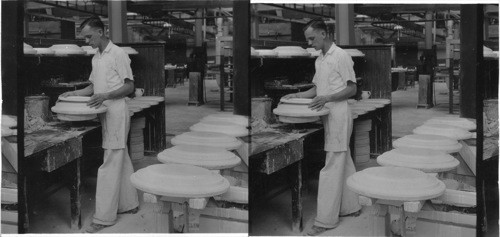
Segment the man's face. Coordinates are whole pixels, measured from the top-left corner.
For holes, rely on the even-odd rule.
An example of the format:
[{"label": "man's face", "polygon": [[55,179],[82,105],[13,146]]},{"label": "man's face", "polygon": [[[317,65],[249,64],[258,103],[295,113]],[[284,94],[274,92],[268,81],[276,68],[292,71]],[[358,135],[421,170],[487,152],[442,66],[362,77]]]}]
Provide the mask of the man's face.
[{"label": "man's face", "polygon": [[93,48],[98,48],[101,42],[101,37],[103,34],[102,30],[97,28],[93,28],[88,25],[87,25],[82,29],[81,33],[84,37],[85,38],[85,42]]},{"label": "man's face", "polygon": [[325,32],[321,30],[316,30],[311,27],[308,27],[304,33],[305,37],[308,42],[308,44],[317,50],[321,50],[322,49],[324,44],[324,40],[326,36],[326,32]]}]

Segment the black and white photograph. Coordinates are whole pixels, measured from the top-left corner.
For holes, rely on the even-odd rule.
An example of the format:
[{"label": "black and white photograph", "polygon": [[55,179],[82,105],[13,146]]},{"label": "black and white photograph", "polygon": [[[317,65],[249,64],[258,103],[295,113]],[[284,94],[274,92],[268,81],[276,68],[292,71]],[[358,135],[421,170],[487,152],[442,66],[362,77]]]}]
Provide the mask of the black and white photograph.
[{"label": "black and white photograph", "polygon": [[250,236],[324,235],[330,236],[498,236],[498,4],[333,4],[285,3],[251,3],[251,59],[249,65],[252,103],[250,170]]},{"label": "black and white photograph", "polygon": [[248,137],[248,121],[249,109],[246,73],[249,52],[247,26],[249,1],[215,1],[56,1],[2,1],[2,45],[8,46],[2,53],[3,124],[2,141],[3,150],[2,201],[2,233],[41,233],[45,234],[92,233],[100,234],[113,233],[238,233],[248,236]]},{"label": "black and white photograph", "polygon": [[96,235],[101,236],[311,236],[499,237],[498,161],[499,151],[498,85],[499,81],[499,4],[495,1],[402,1],[209,0],[1,0],[1,114],[2,135],[0,236]]}]

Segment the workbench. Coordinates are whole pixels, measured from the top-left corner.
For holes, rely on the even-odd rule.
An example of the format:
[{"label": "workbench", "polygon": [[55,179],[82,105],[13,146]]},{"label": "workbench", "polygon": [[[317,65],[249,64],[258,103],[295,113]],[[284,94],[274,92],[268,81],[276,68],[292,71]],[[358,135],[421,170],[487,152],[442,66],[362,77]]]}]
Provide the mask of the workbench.
[{"label": "workbench", "polygon": [[[29,211],[32,210],[32,205],[48,196],[69,183],[71,210],[71,229],[81,229],[81,198],[80,194],[81,176],[81,160],[83,152],[82,140],[84,136],[92,132],[100,133],[101,127],[99,122],[90,122],[51,122],[41,129],[30,133],[25,133],[24,140],[24,150],[25,158],[23,162],[25,180],[23,184],[24,188],[25,204],[20,208],[25,208],[25,223],[24,227],[26,232],[29,227]],[[49,174],[62,175],[57,177],[57,181],[58,185],[51,184],[49,188],[43,187],[41,180]]]},{"label": "workbench", "polygon": [[[286,170],[292,171],[294,173],[290,176],[292,196],[292,228],[294,232],[301,232],[303,228],[302,215],[302,163],[301,161],[304,157],[304,140],[317,136],[323,135],[323,128],[321,124],[305,124],[295,129],[293,125],[281,125],[269,130],[269,131],[252,134],[251,139],[252,144],[250,154],[250,166],[251,172],[255,172],[264,174],[268,176],[274,173]],[[249,185],[255,185],[254,181]],[[254,187],[250,190],[256,190]],[[252,197],[249,199],[252,201]]]}]

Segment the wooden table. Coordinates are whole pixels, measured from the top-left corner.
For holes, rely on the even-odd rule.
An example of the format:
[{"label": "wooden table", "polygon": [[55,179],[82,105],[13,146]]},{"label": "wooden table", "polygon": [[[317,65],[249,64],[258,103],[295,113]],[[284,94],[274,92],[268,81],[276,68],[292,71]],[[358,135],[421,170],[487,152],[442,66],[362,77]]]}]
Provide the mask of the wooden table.
[{"label": "wooden table", "polygon": [[269,175],[286,169],[286,168],[294,170],[294,174],[290,177],[292,181],[291,189],[292,193],[292,230],[295,232],[301,232],[303,228],[302,215],[302,163],[301,161],[304,157],[304,140],[309,137],[315,136],[323,133],[322,125],[318,124],[311,124],[302,129],[293,130],[291,125],[285,125],[275,128],[270,131],[257,133],[252,134],[251,138],[250,165],[251,171]]},{"label": "wooden table", "polygon": [[[71,209],[71,229],[81,229],[81,209],[80,184],[81,186],[80,163],[83,152],[82,149],[82,137],[92,131],[96,131],[101,129],[99,122],[82,122],[78,123],[64,122],[55,122],[50,124],[42,129],[37,131],[25,134],[24,142],[25,142],[24,150],[25,158],[23,162],[24,166],[25,182],[23,183],[25,192],[24,193],[26,202],[22,208],[25,208],[25,229],[29,227],[28,212],[35,200],[33,200],[34,189],[39,188],[39,182],[44,174],[60,172],[64,175],[64,179],[60,180],[65,184],[69,181]],[[62,186],[58,187],[44,190],[49,195]],[[70,180],[64,180],[65,178]]]}]

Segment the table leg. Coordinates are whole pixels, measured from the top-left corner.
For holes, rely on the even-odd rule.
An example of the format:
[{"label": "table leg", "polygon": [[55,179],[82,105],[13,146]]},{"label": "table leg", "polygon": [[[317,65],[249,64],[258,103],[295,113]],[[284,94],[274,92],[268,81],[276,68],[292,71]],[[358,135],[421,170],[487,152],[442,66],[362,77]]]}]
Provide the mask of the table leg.
[{"label": "table leg", "polygon": [[160,200],[160,196],[148,193],[143,193],[143,199],[145,203],[151,203],[153,206],[153,210],[155,222],[155,229],[156,233],[174,233],[173,215],[172,206],[172,202]]},{"label": "table leg", "polygon": [[298,232],[302,232],[303,228],[302,219],[303,214],[302,209],[302,164],[300,160],[296,163],[297,173],[296,178],[293,185],[292,192],[292,231],[297,233]]},{"label": "table leg", "polygon": [[81,227],[81,200],[80,189],[81,185],[80,162],[80,158],[76,159],[72,162],[74,167],[74,175],[73,179],[71,183],[70,190],[71,213],[71,229],[75,230],[79,230]]},{"label": "table leg", "polygon": [[185,202],[182,204],[183,208],[183,213],[185,217],[184,224],[183,233],[189,233],[189,217],[190,219],[189,212],[189,206],[188,202]]}]

